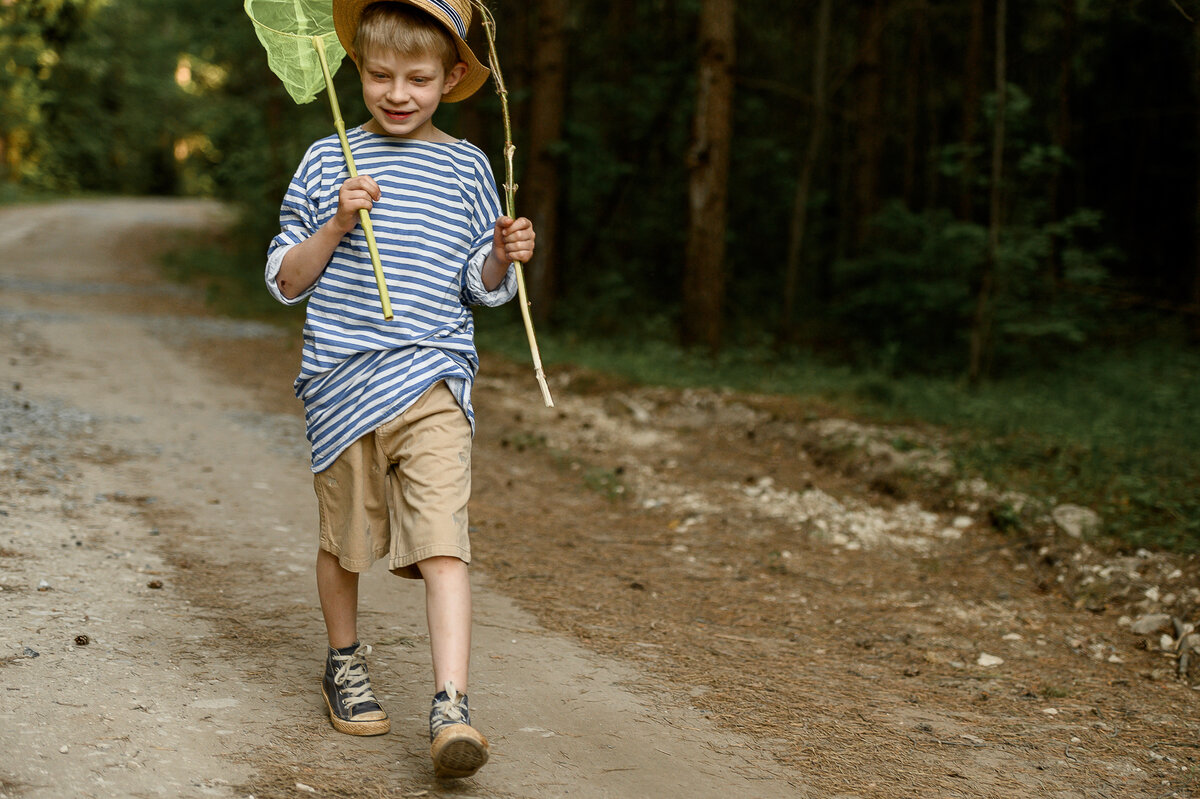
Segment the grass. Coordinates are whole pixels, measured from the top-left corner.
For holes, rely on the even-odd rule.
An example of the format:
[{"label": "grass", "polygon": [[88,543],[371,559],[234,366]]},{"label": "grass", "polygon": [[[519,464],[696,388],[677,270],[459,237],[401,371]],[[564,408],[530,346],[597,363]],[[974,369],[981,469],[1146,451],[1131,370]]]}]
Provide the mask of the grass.
[{"label": "grass", "polygon": [[889,382],[890,398],[885,402],[876,396],[867,406],[887,418],[914,418],[962,433],[958,456],[963,467],[992,481],[1045,497],[1088,505],[1102,514],[1108,536],[1128,548],[1146,547],[1186,551],[1200,551],[1200,393],[1200,353],[1161,345],[1146,345],[1123,352],[1089,353],[1056,370],[1006,379],[972,391],[950,381],[908,379]]},{"label": "grass", "polygon": [[[239,318],[251,318],[298,329],[303,321],[303,307],[285,307],[269,295],[263,281],[266,253],[265,242],[258,253],[248,253],[238,248],[231,238],[219,237],[213,240],[206,234],[189,233],[179,233],[179,245],[170,249],[160,260],[165,274],[177,282],[204,287],[207,305],[223,314]],[[257,261],[262,261],[255,266],[246,266]]]},{"label": "grass", "polygon": [[[1066,366],[997,381],[972,389],[953,379],[887,376],[799,357],[783,361],[768,350],[728,352],[715,360],[660,341],[629,342],[593,341],[538,331],[539,346],[545,366],[570,363],[644,383],[679,387],[710,386],[811,398],[875,422],[934,425],[950,433],[961,472],[983,477],[994,484],[1058,502],[1072,502],[1092,507],[1103,516],[1106,539],[1120,549],[1148,548],[1200,552],[1200,353],[1178,346],[1148,345],[1123,351],[1082,354]],[[523,330],[516,320],[487,311],[479,315],[479,344],[522,362],[530,360]],[[1017,518],[996,521],[1020,525]]]},{"label": "grass", "polygon": [[44,203],[64,198],[60,195],[45,189],[30,188],[21,184],[0,180],[0,208],[7,205]]}]

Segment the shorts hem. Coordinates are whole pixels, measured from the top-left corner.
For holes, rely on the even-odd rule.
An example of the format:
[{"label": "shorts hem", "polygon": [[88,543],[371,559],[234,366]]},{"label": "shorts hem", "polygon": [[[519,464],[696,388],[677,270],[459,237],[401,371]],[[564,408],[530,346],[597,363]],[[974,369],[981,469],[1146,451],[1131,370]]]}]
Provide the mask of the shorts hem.
[{"label": "shorts hem", "polygon": [[455,557],[469,565],[471,558],[470,549],[455,545],[445,544],[439,545],[435,544],[391,558],[388,569],[399,576],[417,579],[422,578],[416,565],[420,561],[435,557]]},{"label": "shorts hem", "polygon": [[336,557],[341,568],[347,571],[360,574],[367,572],[374,563],[388,555],[388,549],[373,552],[369,558],[363,559],[354,559],[344,556],[339,547],[326,540],[322,539],[319,545],[321,549]]}]

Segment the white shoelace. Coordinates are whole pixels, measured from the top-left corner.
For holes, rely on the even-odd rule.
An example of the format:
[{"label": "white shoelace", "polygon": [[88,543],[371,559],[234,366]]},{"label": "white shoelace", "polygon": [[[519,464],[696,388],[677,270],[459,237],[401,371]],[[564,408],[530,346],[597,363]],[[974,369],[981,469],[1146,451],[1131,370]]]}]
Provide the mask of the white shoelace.
[{"label": "white shoelace", "polygon": [[334,681],[342,691],[347,708],[352,710],[359,705],[376,702],[368,680],[365,658],[373,649],[368,645],[362,645],[350,656],[334,655],[335,662],[342,660],[334,675]]},{"label": "white shoelace", "polygon": [[462,696],[456,689],[453,682],[447,681],[444,687],[448,699],[434,702],[435,714],[439,716],[437,727],[445,726],[451,724],[458,724],[467,723],[467,717],[462,704]]}]

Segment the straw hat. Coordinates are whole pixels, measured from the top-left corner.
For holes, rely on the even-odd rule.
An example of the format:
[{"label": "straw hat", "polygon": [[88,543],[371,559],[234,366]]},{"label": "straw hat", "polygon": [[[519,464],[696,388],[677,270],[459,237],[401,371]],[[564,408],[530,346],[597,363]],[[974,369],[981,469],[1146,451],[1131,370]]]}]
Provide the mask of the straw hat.
[{"label": "straw hat", "polygon": [[[467,71],[455,88],[441,98],[443,102],[456,102],[467,98],[480,88],[489,77],[490,71],[481,64],[465,41],[472,17],[472,0],[391,0],[397,2],[403,2],[427,13],[447,28],[457,47],[459,59],[467,65]],[[357,61],[353,48],[353,44],[364,9],[380,0],[333,0],[333,17],[335,29],[340,42],[347,52]]]}]

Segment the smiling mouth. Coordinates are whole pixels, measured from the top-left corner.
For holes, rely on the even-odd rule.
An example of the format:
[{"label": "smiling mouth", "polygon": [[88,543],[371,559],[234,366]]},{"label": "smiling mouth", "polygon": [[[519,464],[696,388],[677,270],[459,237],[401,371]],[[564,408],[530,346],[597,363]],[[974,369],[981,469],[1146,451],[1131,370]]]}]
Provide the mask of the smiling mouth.
[{"label": "smiling mouth", "polygon": [[385,115],[390,119],[401,121],[411,116],[414,112],[403,112],[384,109]]}]

